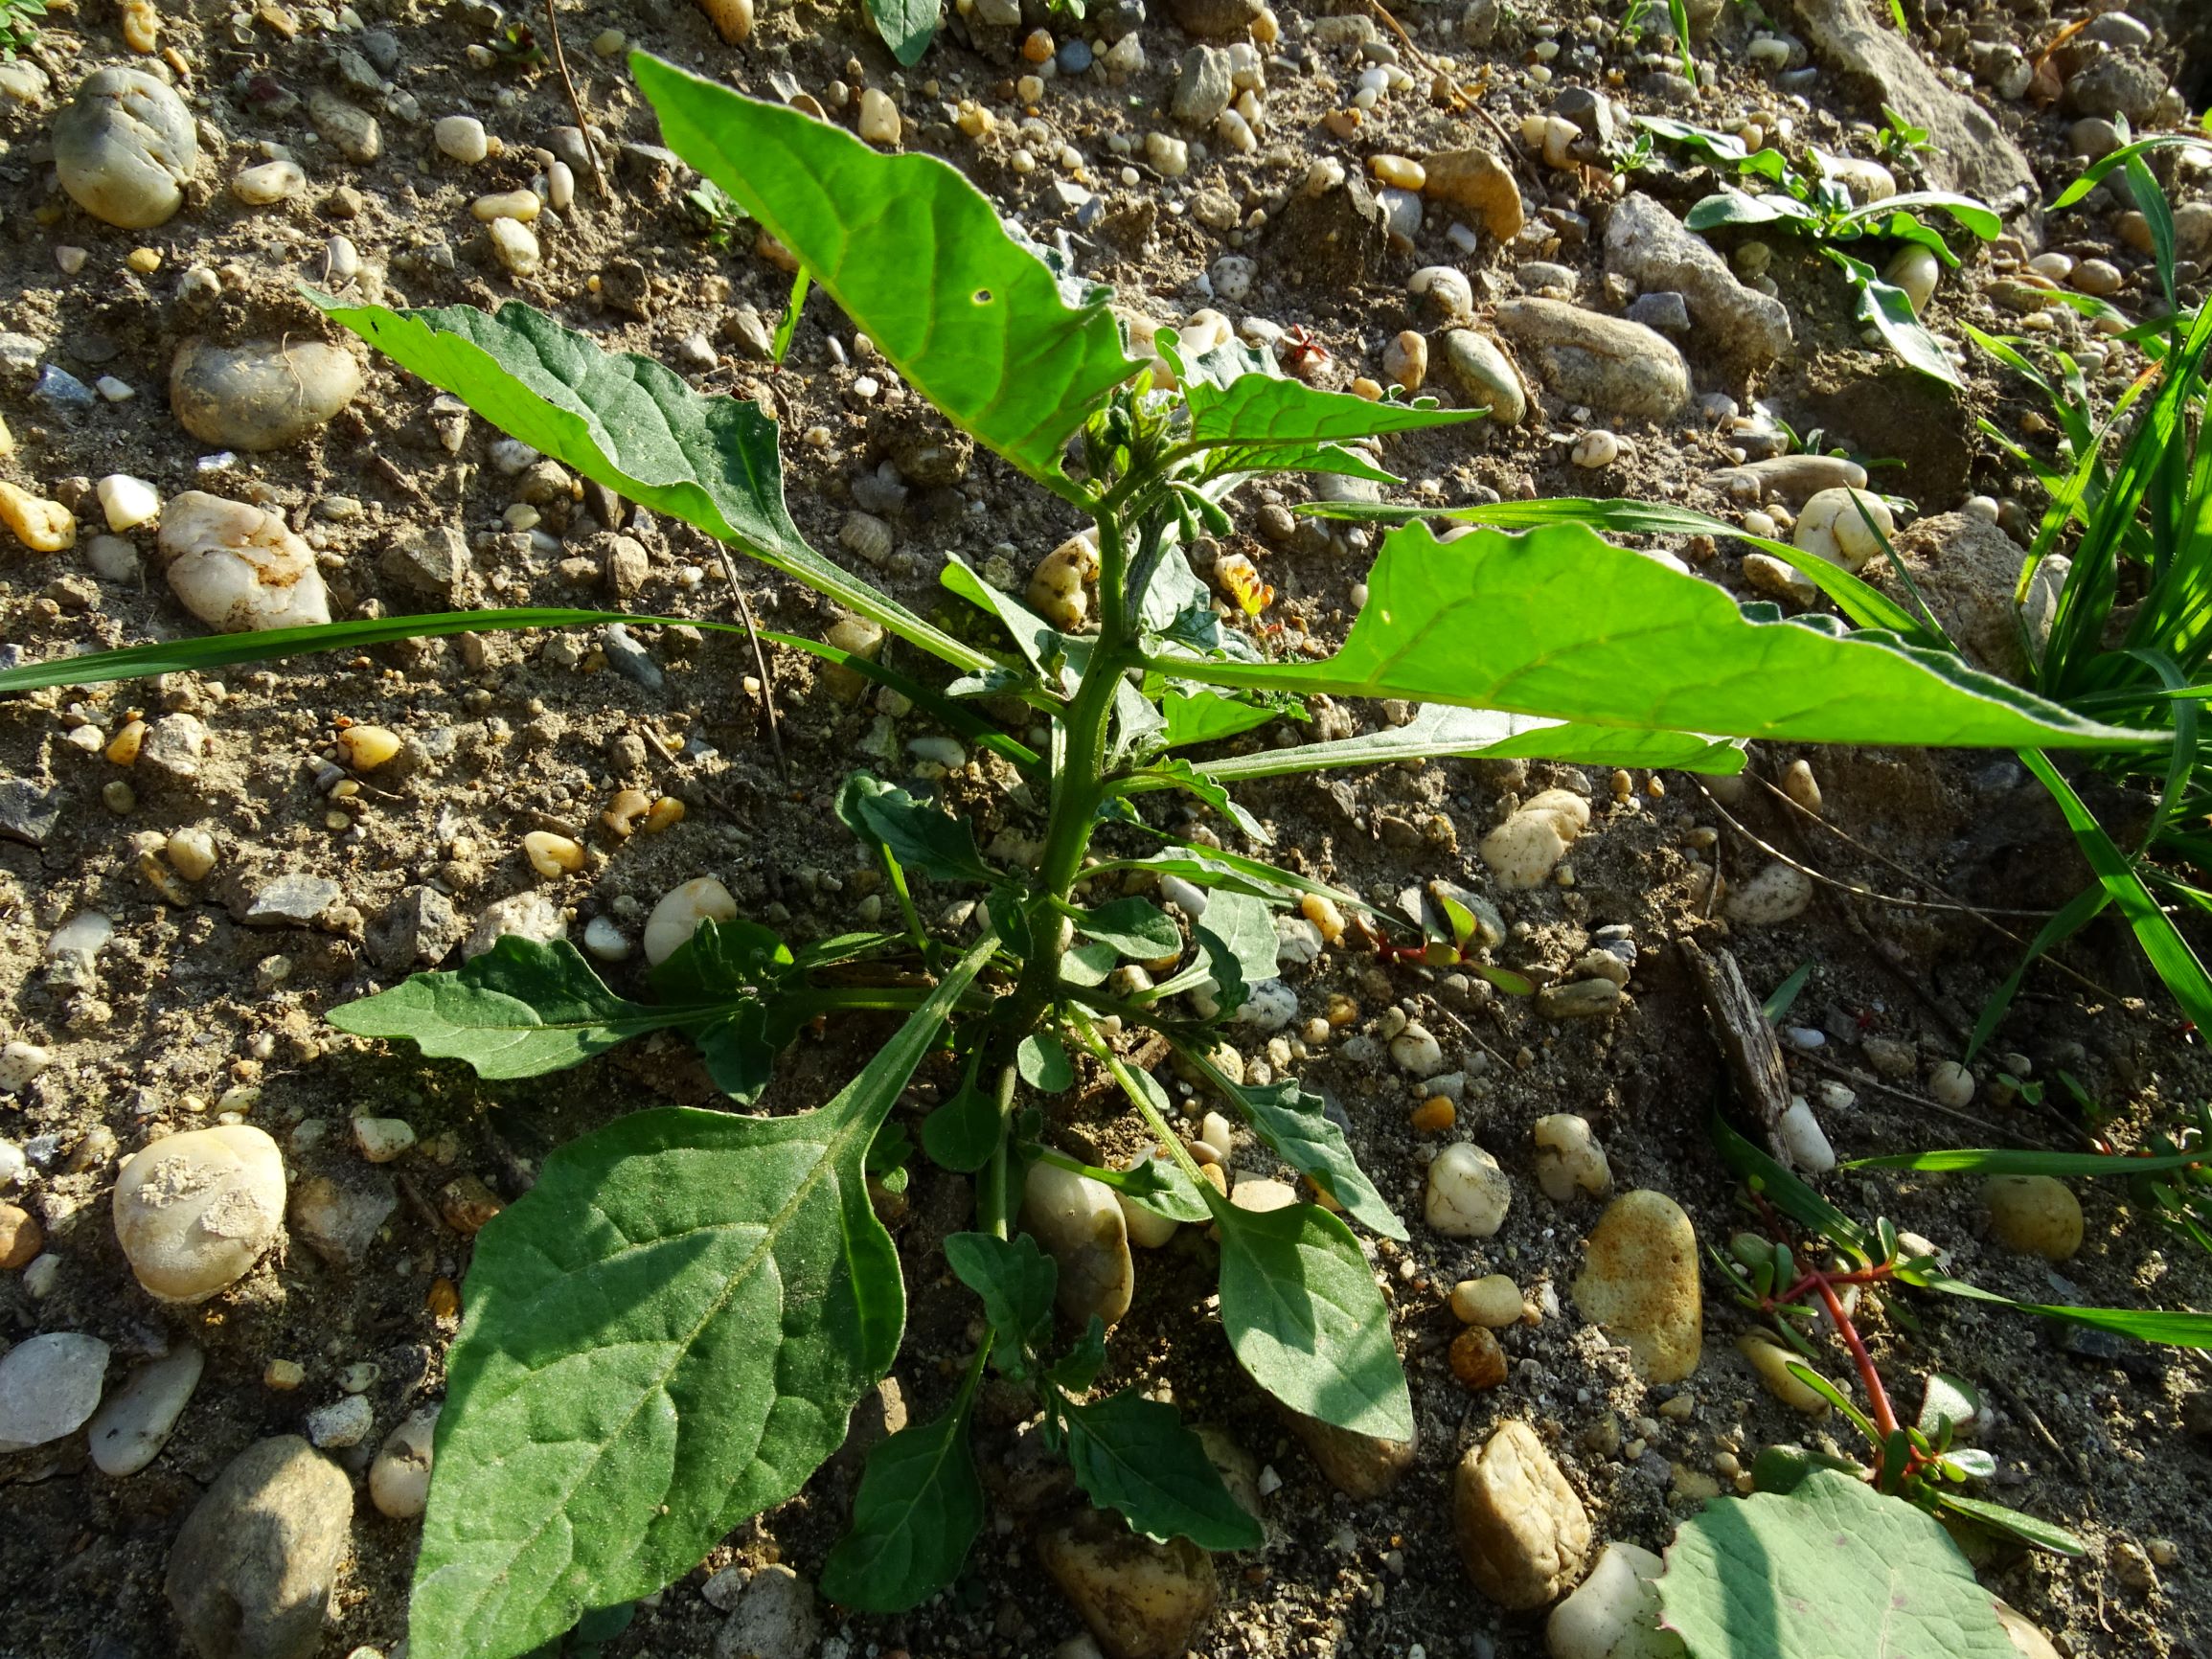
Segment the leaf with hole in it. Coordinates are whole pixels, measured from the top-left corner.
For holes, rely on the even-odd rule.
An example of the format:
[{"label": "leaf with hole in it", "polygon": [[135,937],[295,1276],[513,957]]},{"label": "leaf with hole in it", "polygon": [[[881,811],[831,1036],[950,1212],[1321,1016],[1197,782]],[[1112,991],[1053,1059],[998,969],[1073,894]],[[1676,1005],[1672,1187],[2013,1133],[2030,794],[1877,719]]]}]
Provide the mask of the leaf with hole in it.
[{"label": "leaf with hole in it", "polygon": [[1847,633],[1830,619],[1791,619],[1747,612],[1716,586],[1608,543],[1579,525],[1558,524],[1513,535],[1485,530],[1443,545],[1422,525],[1391,533],[1369,577],[1370,598],[1336,655],[1317,662],[1251,664],[1181,658],[1151,665],[1179,677],[1223,686],[1458,704],[1613,727],[1672,730],[1774,740],[1973,746],[2060,745],[2109,749],[2164,747],[2165,734],[2125,731],[2079,716],[1943,653],[1911,648],[1881,632]]},{"label": "leaf with hole in it", "polygon": [[1413,1438],[1414,1424],[1406,1380],[1392,1338],[1389,1313],[1355,1238],[1344,1222],[1314,1205],[1299,1204],[1263,1213],[1238,1208],[1208,1187],[1204,1194],[1220,1234],[1220,1310],[1233,1352],[1253,1380],[1292,1409],[1361,1434],[1401,1442]]},{"label": "leaf with hole in it", "polygon": [[847,779],[836,797],[835,809],[841,821],[866,843],[881,842],[902,868],[945,879],[991,883],[997,875],[980,857],[969,823],[867,773],[855,773]]},{"label": "leaf with hole in it", "polygon": [[1120,1511],[1136,1532],[1160,1542],[1181,1535],[1208,1550],[1255,1549],[1266,1541],[1260,1523],[1238,1504],[1206,1453],[1204,1443],[1185,1426],[1175,1407],[1147,1398],[1130,1389],[1087,1405],[1061,1398],[1054,1405],[1067,1455],[1078,1483],[1096,1505]]},{"label": "leaf with hole in it", "polygon": [[1697,1659],[2018,1659],[2017,1651],[1971,1566],[1936,1520],[1901,1499],[1882,1496],[1851,1475],[1813,1467],[1788,1492],[1712,1500],[1679,1528],[1657,1584],[1663,1628],[1676,1632]]},{"label": "leaf with hole in it", "polygon": [[1408,1237],[1403,1225],[1359,1167],[1339,1125],[1328,1114],[1325,1101],[1291,1079],[1266,1085],[1240,1083],[1225,1075],[1205,1051],[1193,1044],[1177,1043],[1186,1060],[1199,1068],[1208,1082],[1237,1104],[1261,1139],[1289,1164],[1315,1182],[1349,1215],[1379,1235],[1402,1241]]},{"label": "leaf with hole in it", "polygon": [[742,204],[807,269],[909,384],[953,422],[1032,477],[1072,499],[1083,495],[1061,472],[1060,447],[1100,398],[1142,367],[1125,356],[1118,329],[1104,304],[1070,308],[1050,267],[1011,238],[988,201],[953,169],[931,156],[878,154],[849,133],[782,105],[759,102],[640,53],[629,59],[637,81],[660,118],[665,143]]},{"label": "leaf with hole in it", "polygon": [[515,301],[492,314],[463,307],[398,312],[376,306],[348,306],[308,289],[308,299],[409,371],[460,398],[492,425],[632,501],[695,525],[959,668],[985,668],[991,661],[824,557],[802,539],[785,506],[776,424],[756,403],[698,394],[664,365],[633,353],[604,353],[593,340]]},{"label": "leaf with hole in it", "polygon": [[456,970],[419,973],[387,990],[339,1006],[326,1015],[331,1024],[354,1035],[413,1040],[425,1057],[464,1058],[482,1078],[500,1079],[532,1077],[572,1067],[639,1034],[680,1027],[700,1018],[698,1007],[648,1007],[620,998],[601,981],[581,953],[563,940],[546,943],[508,935]]},{"label": "leaf with hole in it", "polygon": [[864,1613],[897,1613],[913,1608],[956,1579],[984,1520],[983,1492],[969,1443],[966,1393],[957,1408],[933,1421],[901,1428],[876,1445],[867,1456],[849,1531],[829,1553],[821,1577],[822,1593],[834,1602]]},{"label": "leaf with hole in it", "polygon": [[998,945],[988,936],[958,964],[854,1081],[817,1111],[758,1119],[675,1107],[639,1112],[571,1143],[549,1157],[536,1186],[483,1230],[465,1287],[466,1319],[451,1358],[410,1610],[410,1650],[421,1659],[511,1659],[569,1628],[582,1611],[654,1592],[685,1572],[740,1521],[789,1497],[844,1440],[852,1405],[890,1369],[904,1323],[898,1252],[870,1205],[862,1165],[880,1125],[956,1001]]}]

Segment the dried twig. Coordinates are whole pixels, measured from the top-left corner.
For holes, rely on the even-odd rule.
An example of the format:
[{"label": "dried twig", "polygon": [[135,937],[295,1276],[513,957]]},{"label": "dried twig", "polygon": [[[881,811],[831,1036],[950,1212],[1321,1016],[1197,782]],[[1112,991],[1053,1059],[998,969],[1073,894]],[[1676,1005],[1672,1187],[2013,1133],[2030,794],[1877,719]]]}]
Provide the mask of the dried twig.
[{"label": "dried twig", "polygon": [[1428,75],[1432,90],[1439,84],[1446,86],[1450,94],[1450,107],[1457,109],[1467,106],[1468,102],[1457,86],[1425,55],[1391,12],[1378,0],[1366,0],[1367,6],[1400,40],[1415,66]]},{"label": "dried twig", "polygon": [[598,194],[603,198],[610,197],[611,193],[593,132],[580,94],[568,69],[556,11],[556,0],[545,0],[545,12],[554,64],[564,88],[581,135],[582,148],[591,170]]},{"label": "dried twig", "polygon": [[725,545],[718,540],[715,545],[726,579],[731,587],[751,646],[762,688],[762,695],[773,755],[780,778],[787,784],[789,777],[781,742],[773,679],[763,648],[748,598]]}]

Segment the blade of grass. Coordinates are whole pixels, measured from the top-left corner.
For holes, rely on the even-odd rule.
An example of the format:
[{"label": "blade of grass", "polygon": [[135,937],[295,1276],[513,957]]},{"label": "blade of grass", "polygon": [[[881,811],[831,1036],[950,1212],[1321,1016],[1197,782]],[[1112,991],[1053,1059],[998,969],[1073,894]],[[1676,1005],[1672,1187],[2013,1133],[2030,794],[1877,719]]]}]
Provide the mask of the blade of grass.
[{"label": "blade of grass", "polygon": [[1971,1063],[1995,1033],[2032,965],[2040,958],[2087,924],[2110,902],[2110,893],[2101,883],[2087,889],[2044,922],[2011,973],[1985,1003],[1963,1056],[1966,1062]]},{"label": "blade of grass", "polygon": [[1953,1172],[1999,1175],[2045,1175],[2055,1177],[2127,1177],[2159,1170],[2190,1169],[2212,1161],[2212,1152],[2203,1151],[2158,1155],[2100,1154],[1984,1148],[1950,1148],[1919,1152],[1882,1155],[1845,1161],[1843,1169],[1889,1169],[1927,1172]]}]

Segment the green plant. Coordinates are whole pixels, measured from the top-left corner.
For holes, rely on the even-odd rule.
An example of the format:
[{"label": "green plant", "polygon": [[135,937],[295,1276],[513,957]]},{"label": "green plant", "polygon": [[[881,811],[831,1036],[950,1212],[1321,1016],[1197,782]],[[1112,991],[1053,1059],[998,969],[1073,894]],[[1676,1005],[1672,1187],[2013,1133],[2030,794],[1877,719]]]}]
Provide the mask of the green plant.
[{"label": "green plant", "polygon": [[[1695,87],[1699,83],[1694,56],[1691,49],[1687,0],[1667,0],[1671,30],[1677,53],[1677,60],[1683,77]],[[1621,25],[1621,36],[1631,45],[1642,35],[1644,14],[1656,0],[1631,0]]]},{"label": "green plant", "polygon": [[1868,240],[1926,247],[1946,268],[1960,263],[1939,232],[1921,216],[1924,211],[1940,212],[1984,241],[1999,235],[2002,221],[1995,211],[1971,197],[1936,191],[1910,191],[1857,207],[1836,176],[1838,159],[1809,146],[1806,152],[1817,176],[1793,164],[1780,149],[1769,147],[1752,152],[1731,135],[1664,117],[1638,116],[1637,125],[1660,138],[1691,148],[1718,169],[1749,183],[1749,191],[1727,186],[1694,205],[1683,221],[1691,231],[1771,227],[1809,239],[1843,273],[1858,301],[1859,321],[1874,328],[1896,354],[1912,368],[1953,386],[1962,383],[1947,353],[1921,323],[1904,289],[1878,275],[1873,265],[1845,250]]},{"label": "green plant", "polygon": [[[947,807],[859,771],[837,793],[837,814],[881,865],[898,927],[796,945],[741,920],[708,920],[649,974],[651,1002],[617,995],[571,947],[515,942],[334,1011],[340,1027],[465,1059],[486,1077],[536,1077],[654,1030],[686,1034],[734,1103],[757,1101],[791,1034],[819,1014],[888,1011],[904,1023],[829,1103],[784,1117],[673,1108],[637,1111],[566,1146],[478,1240],[448,1378],[410,1619],[417,1659],[507,1659],[677,1577],[743,1518],[790,1496],[843,1439],[849,1410],[898,1357],[904,1300],[898,1257],[870,1202],[915,1151],[976,1181],[975,1225],[947,1257],[983,1304],[985,1331],[949,1410],[877,1447],[830,1581],[855,1607],[909,1606],[958,1572],[980,1514],[963,1429],[985,1366],[1028,1380],[1084,1489],[1146,1533],[1234,1548],[1253,1532],[1168,1414],[1129,1392],[1088,1400],[1104,1336],[1057,1358],[1044,1315],[1062,1271],[1015,1231],[1028,1183],[1080,1174],[1156,1217],[1218,1228],[1220,1320],[1251,1382],[1293,1410],[1372,1437],[1405,1438],[1413,1419],[1384,1305],[1350,1223],[1389,1239],[1405,1232],[1316,1098],[1292,1080],[1241,1084],[1212,1058],[1221,1031],[1276,972],[1274,907],[1353,896],[1147,818],[1146,797],[1174,791],[1257,843],[1266,832],[1228,793],[1238,781],[1423,757],[1491,756],[1734,771],[1744,739],[2134,747],[2144,736],[2058,710],[1896,632],[1786,621],[1569,524],[1440,542],[1417,526],[1383,540],[1361,613],[1334,656],[1271,658],[1251,581],[1218,607],[1188,562],[1243,481],[1269,471],[1334,472],[1397,483],[1353,442],[1472,419],[1471,413],[1314,391],[1234,342],[1194,351],[1163,330],[1153,365],[1130,358],[1103,295],[1011,235],[959,174],[924,155],[881,156],[837,129],[641,57],[632,65],[672,146],[785,245],[916,393],[1095,528],[1095,629],[1059,628],[950,557],[943,585],[971,609],[947,627],[856,579],[806,544],[785,507],[774,423],[755,404],[701,396],[650,358],[616,356],[526,307],[399,312],[317,299],[336,320],[515,438],[633,501],[684,521],[878,625],[914,670],[788,634],[763,637],[896,688],[1017,779],[1005,805],[1040,830],[1035,859],[991,858]],[[0,671],[0,693],[448,633],[604,622],[592,611],[520,609],[397,618],[132,648]],[[1122,1051],[1143,1031],[1307,1179],[1315,1200],[1263,1214],[1231,1206],[1206,1181],[1169,1119],[1165,1089]],[[1181,752],[1257,726],[1311,693],[1430,705],[1400,730],[1214,761]],[[1052,1106],[1082,1060],[1124,1097],[1166,1154],[1126,1171],[1090,1167],[1055,1148]],[[1480,966],[1472,929],[1442,896],[1418,949]],[[891,1113],[925,1059],[950,1085],[914,1135]],[[917,895],[921,883],[972,899],[966,927],[933,934]],[[1021,709],[1020,737],[994,721],[1005,698]]]},{"label": "green plant", "polygon": [[728,193],[710,181],[704,181],[684,193],[684,204],[694,222],[712,246],[730,247],[739,234],[751,222],[750,217]]},{"label": "green plant", "polygon": [[48,0],[0,0],[0,59],[12,59],[18,51],[29,46],[37,34],[41,20],[48,9]]},{"label": "green plant", "polygon": [[[1785,1361],[1790,1375],[1852,1421],[1869,1443],[1868,1471],[1874,1487],[1940,1517],[1997,1529],[2041,1549],[2079,1556],[2083,1546],[2061,1529],[1956,1489],[1995,1472],[1988,1454],[1953,1444],[1953,1431],[1979,1410],[1971,1385],[1939,1373],[1927,1377],[1923,1407],[1911,1421],[1900,1417],[1862,1333],[1863,1323],[1881,1314],[1909,1329],[1918,1329],[1908,1311],[1888,1300],[1902,1289],[1939,1292],[2164,1344],[2201,1350],[2212,1347],[2212,1315],[2020,1303],[1942,1272],[1932,1255],[1909,1251],[1886,1217],[1864,1228],[1716,1118],[1711,1130],[1723,1161],[1745,1182],[1764,1227],[1737,1234],[1726,1249],[1707,1252],[1740,1305],[1767,1320],[1781,1341],[1808,1360],[1819,1355],[1813,1330],[1823,1318],[1849,1357],[1864,1398],[1863,1407],[1801,1358]],[[1809,1453],[1769,1453],[1753,1468],[1754,1481],[1769,1489],[1788,1489],[1808,1466],[1857,1467]],[[1960,1163],[1871,1159],[1867,1166],[1962,1168]],[[1790,1223],[1813,1234],[1813,1242],[1791,1242]]]},{"label": "green plant", "polygon": [[936,33],[943,0],[863,0],[863,5],[880,38],[902,66],[911,67],[923,57]]},{"label": "green plant", "polygon": [[1894,165],[1918,168],[1922,154],[1933,150],[1929,129],[1915,125],[1895,108],[1883,103],[1881,110],[1885,123],[1875,138],[1878,150]]}]

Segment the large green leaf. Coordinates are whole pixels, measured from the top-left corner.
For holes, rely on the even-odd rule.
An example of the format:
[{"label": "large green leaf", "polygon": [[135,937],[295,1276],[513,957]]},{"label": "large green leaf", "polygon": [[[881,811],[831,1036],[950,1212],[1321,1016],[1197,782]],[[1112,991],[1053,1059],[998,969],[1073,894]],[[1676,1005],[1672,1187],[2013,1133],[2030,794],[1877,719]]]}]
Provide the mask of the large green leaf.
[{"label": "large green leaf", "polygon": [[904,1319],[898,1252],[871,1208],[862,1168],[869,1146],[950,1009],[998,945],[988,936],[958,964],[854,1082],[817,1111],[758,1119],[675,1107],[632,1114],[553,1153],[535,1187],[480,1234],[465,1292],[467,1318],[452,1352],[410,1613],[410,1650],[420,1659],[510,1659],[567,1630],[583,1611],[651,1593],[688,1570],[738,1522],[790,1496],[844,1439],[851,1407],[892,1365]]},{"label": "large green leaf", "polygon": [[627,498],[682,520],[742,550],[957,667],[989,667],[989,656],[952,638],[817,553],[802,539],[785,506],[775,422],[753,402],[699,395],[672,371],[648,356],[605,353],[593,340],[515,301],[494,314],[462,307],[396,312],[379,306],[347,306],[310,289],[308,296],[330,315],[413,373],[460,398],[491,424]]},{"label": "large green leaf", "polygon": [[1200,1442],[1183,1423],[1175,1408],[1128,1390],[1088,1405],[1062,1398],[1056,1404],[1068,1460],[1083,1489],[1099,1505],[1120,1511],[1134,1530],[1161,1542],[1181,1535],[1208,1550],[1256,1549],[1266,1542],[1264,1528],[1231,1495]]},{"label": "large green leaf", "polygon": [[1881,1495],[1851,1475],[1814,1467],[1790,1492],[1714,1500],[1679,1528],[1657,1584],[1664,1627],[1678,1633],[1697,1659],[2018,1659],[1987,1592],[1940,1523],[1902,1499]]},{"label": "large green leaf", "polygon": [[1722,774],[1741,773],[1746,760],[1741,743],[1676,732],[1573,724],[1499,712],[1434,704],[1423,706],[1407,724],[1356,737],[1198,762],[1196,771],[1220,783],[1298,774],[1343,766],[1388,764],[1417,759],[1549,759],[1588,765],[1628,766]]},{"label": "large green leaf", "polygon": [[1026,1374],[1029,1351],[1042,1346],[1050,1334],[1058,1266],[1026,1233],[1006,1240],[987,1233],[965,1232],[948,1235],[943,1249],[955,1275],[983,1302],[1002,1367],[1017,1379]]},{"label": "large green leaf", "polygon": [[983,1493],[969,1443],[966,1393],[957,1408],[932,1421],[900,1429],[869,1451],[849,1531],[832,1550],[822,1569],[821,1589],[832,1601],[860,1612],[890,1613],[909,1610],[955,1579],[984,1519]]},{"label": "large green leaf", "polygon": [[1239,1208],[1208,1188],[1204,1192],[1220,1234],[1220,1312],[1233,1350],[1252,1379],[1292,1409],[1362,1434],[1397,1441],[1411,1440],[1414,1430],[1408,1389],[1393,1340],[1387,1308],[1354,1235],[1342,1221],[1313,1204],[1298,1204],[1262,1213]]},{"label": "large green leaf", "polygon": [[835,809],[841,821],[861,840],[880,842],[903,869],[927,873],[935,878],[991,883],[997,875],[980,857],[969,823],[863,771],[851,774],[836,797]]},{"label": "large green leaf", "polygon": [[2106,748],[2162,747],[2164,734],[2130,732],[2083,718],[1942,653],[1908,647],[1884,632],[1845,633],[1822,619],[1785,620],[1745,611],[1719,588],[1608,542],[1578,525],[1553,525],[1516,535],[1486,530],[1443,545],[1422,525],[1390,534],[1369,577],[1370,598],[1338,654],[1320,662],[1255,664],[1178,658],[1151,665],[1176,676],[1219,685],[1449,703],[1614,727],[1650,728],[1786,741],[1979,746],[2059,745]]},{"label": "large green leaf", "polygon": [[1060,447],[1098,398],[1142,367],[1125,356],[1118,330],[1105,305],[1067,306],[1051,268],[1010,237],[990,203],[953,169],[929,155],[880,155],[852,135],[787,107],[748,99],[727,87],[642,54],[631,57],[632,73],[658,113],[667,144],[737,200],[790,250],[906,380],[952,421],[1034,478],[1072,499],[1084,499],[1060,470]]},{"label": "large green leaf", "polygon": [[335,1007],[326,1015],[331,1025],[355,1035],[414,1041],[425,1057],[464,1058],[482,1078],[503,1079],[536,1076],[574,1066],[637,1034],[696,1022],[699,1006],[647,1007],[619,997],[602,982],[580,952],[565,941],[543,943],[508,935],[457,970],[418,973],[392,989]]},{"label": "large green leaf", "polygon": [[1449,410],[1437,406],[1367,399],[1350,394],[1322,391],[1292,378],[1247,373],[1223,387],[1195,382],[1185,391],[1193,420],[1186,440],[1195,444],[1231,444],[1258,449],[1280,445],[1308,447],[1331,442],[1415,430],[1483,419],[1485,410]]}]

